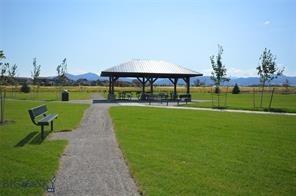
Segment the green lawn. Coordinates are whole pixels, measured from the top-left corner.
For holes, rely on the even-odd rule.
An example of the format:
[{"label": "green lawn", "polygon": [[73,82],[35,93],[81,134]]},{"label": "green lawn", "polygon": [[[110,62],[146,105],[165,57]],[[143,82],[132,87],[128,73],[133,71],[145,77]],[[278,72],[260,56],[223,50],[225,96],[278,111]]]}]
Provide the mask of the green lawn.
[{"label": "green lawn", "polygon": [[[58,113],[59,117],[54,121],[54,130],[56,131],[72,129],[78,125],[85,109],[89,106],[87,105],[71,104],[67,104],[48,102],[9,100],[11,101],[7,101],[6,107],[7,119],[9,120],[8,124],[0,127],[0,195],[42,195],[45,189],[44,187],[55,174],[55,173],[58,168],[59,159],[67,143],[65,140],[53,141],[40,141],[40,127],[34,126],[29,117],[27,110],[32,107],[45,103],[48,107],[49,112],[54,113]],[[49,130],[48,126],[45,130]]]},{"label": "green lawn", "polygon": [[216,112],[132,107],[114,107],[109,110],[115,126],[117,139],[134,177],[145,195],[267,195],[296,195],[296,116],[285,116]]},{"label": "green lawn", "polygon": [[[60,93],[51,91],[47,91],[49,92],[43,92],[35,93],[37,92],[31,93],[25,93],[17,92],[11,93],[13,92],[7,92],[7,98],[21,100],[34,100],[53,101],[60,100],[61,98]],[[91,95],[95,93],[93,92],[71,92],[70,90],[69,99],[72,100],[80,100],[91,99]]]},{"label": "green lawn", "polygon": [[[253,94],[252,93],[248,93],[234,94],[228,93],[227,96],[227,108],[234,109],[254,110],[253,98]],[[273,110],[278,111],[292,112],[296,112],[296,94],[274,94],[272,105]],[[186,106],[197,107],[212,107],[212,97],[211,93],[192,93],[192,99],[201,100],[207,100],[207,102],[193,102]],[[263,104],[264,108],[268,108],[269,103],[270,99],[270,93],[265,93],[263,98]],[[255,94],[255,110],[260,110],[259,106],[260,102],[260,94],[256,93],[258,94]],[[224,106],[225,100],[225,94],[221,94],[220,98],[221,102],[221,106]],[[217,106],[217,95],[214,94],[213,99],[214,97],[214,105]]]}]

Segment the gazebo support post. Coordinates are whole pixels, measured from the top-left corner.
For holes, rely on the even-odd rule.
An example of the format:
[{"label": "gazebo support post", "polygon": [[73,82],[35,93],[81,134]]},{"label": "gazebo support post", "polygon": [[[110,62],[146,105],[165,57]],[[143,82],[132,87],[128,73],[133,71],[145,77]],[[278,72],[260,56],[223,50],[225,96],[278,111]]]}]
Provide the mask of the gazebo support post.
[{"label": "gazebo support post", "polygon": [[177,86],[178,78],[173,78],[175,79],[169,78],[169,80],[173,83],[174,87],[174,90],[172,99],[175,100],[177,99]]},{"label": "gazebo support post", "polygon": [[137,78],[138,80],[142,85],[142,94],[140,99],[143,100],[145,100],[145,88],[146,84],[149,79],[148,77],[147,80],[144,76],[141,80],[138,76]]},{"label": "gazebo support post", "polygon": [[150,87],[150,93],[153,94],[153,78],[151,78],[149,79]]},{"label": "gazebo support post", "polygon": [[144,95],[145,91],[145,87],[146,83],[144,76],[143,78],[142,82],[143,80],[142,85],[142,92]]},{"label": "gazebo support post", "polygon": [[182,79],[185,81],[186,85],[186,94],[190,94],[190,77],[186,77]]},{"label": "gazebo support post", "polygon": [[155,78],[151,77],[150,79],[149,77],[150,89],[151,94],[153,94],[153,86],[154,82],[159,78]]},{"label": "gazebo support post", "polygon": [[109,78],[109,89],[108,94],[111,94],[111,75]]},{"label": "gazebo support post", "polygon": [[[186,77],[182,79],[184,80],[186,84],[186,88],[187,100],[190,101],[191,101],[190,88],[190,77]],[[187,101],[186,102],[187,104]]]},{"label": "gazebo support post", "polygon": [[120,77],[112,76],[110,77],[109,78],[109,89],[108,100],[113,101],[111,100],[115,100],[114,87],[116,80]]}]

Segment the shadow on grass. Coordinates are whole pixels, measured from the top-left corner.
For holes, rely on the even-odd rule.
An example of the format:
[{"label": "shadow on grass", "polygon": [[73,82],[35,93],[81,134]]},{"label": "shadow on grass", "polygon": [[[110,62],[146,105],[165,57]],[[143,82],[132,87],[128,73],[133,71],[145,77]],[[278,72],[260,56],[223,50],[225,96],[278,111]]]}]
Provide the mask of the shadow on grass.
[{"label": "shadow on grass", "polygon": [[271,109],[268,108],[264,108],[264,111],[272,112],[276,112],[283,113],[287,112],[287,110],[280,108],[269,108]]},{"label": "shadow on grass", "polygon": [[214,106],[211,108],[215,109],[219,109],[223,110],[224,109],[229,109],[227,107],[223,106]]},{"label": "shadow on grass", "polygon": [[42,143],[50,133],[52,131],[46,131],[44,132],[44,136],[43,140],[41,137],[41,133],[37,131],[34,131],[32,132],[27,135],[14,146],[15,147],[22,147],[27,144],[34,145],[38,145]]},{"label": "shadow on grass", "polygon": [[63,130],[54,131],[57,132],[71,132],[73,130],[71,129],[61,129]]},{"label": "shadow on grass", "polygon": [[0,123],[0,126],[5,126],[6,125],[13,124],[16,122],[13,120],[4,120],[4,122]]},{"label": "shadow on grass", "polygon": [[31,140],[29,144],[36,145],[41,144],[46,138],[50,133],[50,131],[44,131],[44,137],[42,140],[41,135],[40,131],[37,136],[36,134],[36,136],[32,139],[34,140]]},{"label": "shadow on grass", "polygon": [[38,132],[36,131],[34,131],[30,133],[21,140],[14,146],[17,147],[22,147],[27,144],[33,139],[31,138],[34,138]]}]

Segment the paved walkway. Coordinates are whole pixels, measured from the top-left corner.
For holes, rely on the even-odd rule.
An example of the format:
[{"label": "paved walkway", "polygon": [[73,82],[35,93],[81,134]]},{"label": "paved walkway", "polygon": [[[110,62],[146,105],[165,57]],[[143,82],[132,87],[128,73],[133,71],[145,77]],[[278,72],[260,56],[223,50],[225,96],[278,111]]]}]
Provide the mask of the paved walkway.
[{"label": "paved walkway", "polygon": [[60,160],[60,167],[56,179],[55,185],[56,189],[56,193],[48,193],[48,195],[109,195],[118,195],[122,196],[127,195],[138,195],[137,188],[129,172],[116,141],[112,126],[112,123],[108,113],[109,104],[92,104],[87,110],[84,116],[80,127],[70,132],[62,132],[52,134],[50,139],[67,139],[69,143],[63,155]]}]

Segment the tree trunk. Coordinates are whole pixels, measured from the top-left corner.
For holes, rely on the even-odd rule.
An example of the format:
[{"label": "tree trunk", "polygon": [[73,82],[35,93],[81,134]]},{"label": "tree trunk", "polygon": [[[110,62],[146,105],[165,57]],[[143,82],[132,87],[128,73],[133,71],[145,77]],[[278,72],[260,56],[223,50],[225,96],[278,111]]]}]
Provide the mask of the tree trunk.
[{"label": "tree trunk", "polygon": [[220,86],[217,87],[218,103],[218,108],[220,108]]},{"label": "tree trunk", "polygon": [[212,102],[212,109],[214,106],[213,93],[213,87],[211,92]]},{"label": "tree trunk", "polygon": [[260,108],[262,108],[263,99],[264,89],[265,85],[265,81],[263,81],[262,86],[261,96],[260,101]]},{"label": "tree trunk", "polygon": [[255,111],[255,88],[253,88],[253,107]]},{"label": "tree trunk", "polygon": [[227,105],[227,97],[228,91],[228,87],[227,85],[225,97],[224,106],[226,109]]},{"label": "tree trunk", "polygon": [[220,92],[218,90],[218,109],[220,106]]},{"label": "tree trunk", "polygon": [[270,111],[271,110],[271,106],[273,98],[275,88],[273,88],[271,96],[269,105],[268,110]]},{"label": "tree trunk", "polygon": [[1,114],[0,112],[1,117],[0,118],[0,122],[1,124],[4,123],[5,119],[4,114],[5,116],[5,101],[6,95],[6,91],[3,87],[3,92],[1,87],[0,86],[0,105],[1,109],[0,107],[1,112],[0,110]]}]

